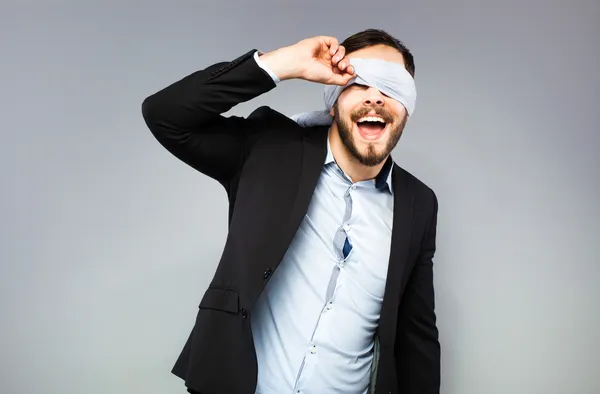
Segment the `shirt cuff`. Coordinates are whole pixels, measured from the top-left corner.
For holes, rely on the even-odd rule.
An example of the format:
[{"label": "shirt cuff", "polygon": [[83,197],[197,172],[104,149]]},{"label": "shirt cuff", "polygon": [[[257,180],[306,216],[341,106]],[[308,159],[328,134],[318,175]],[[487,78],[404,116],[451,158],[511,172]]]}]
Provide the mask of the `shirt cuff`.
[{"label": "shirt cuff", "polygon": [[280,79],[259,59],[259,54],[263,54],[262,52],[258,51],[257,50],[254,54],[254,58],[259,67],[261,68],[269,74],[275,83],[276,84],[280,83]]}]

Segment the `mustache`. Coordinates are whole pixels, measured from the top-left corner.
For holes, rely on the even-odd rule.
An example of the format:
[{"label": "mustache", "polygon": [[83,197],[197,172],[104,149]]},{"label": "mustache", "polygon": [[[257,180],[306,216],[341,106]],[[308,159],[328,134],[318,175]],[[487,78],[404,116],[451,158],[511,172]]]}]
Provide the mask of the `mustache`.
[{"label": "mustache", "polygon": [[393,123],[394,118],[388,111],[382,108],[361,108],[352,113],[351,118],[355,123],[359,119],[367,115],[374,110],[376,114],[386,121],[386,123]]}]

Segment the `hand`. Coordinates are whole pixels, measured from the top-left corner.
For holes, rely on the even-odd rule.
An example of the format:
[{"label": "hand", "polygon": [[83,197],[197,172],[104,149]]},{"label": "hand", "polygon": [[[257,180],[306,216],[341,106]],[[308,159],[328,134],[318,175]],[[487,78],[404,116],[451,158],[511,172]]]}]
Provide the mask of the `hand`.
[{"label": "hand", "polygon": [[339,44],[337,38],[326,36],[319,36],[305,39],[291,46],[285,47],[261,56],[261,60],[282,80],[296,78],[302,79],[313,82],[343,86],[355,76],[353,66],[350,65],[349,60],[345,55],[345,48]]},{"label": "hand", "polygon": [[338,44],[338,40],[334,37],[322,36],[315,37],[303,40],[292,46],[298,62],[302,67],[301,69],[300,78],[308,81],[327,84],[344,85],[354,76],[354,68],[349,64],[349,60],[345,55],[345,48]]}]

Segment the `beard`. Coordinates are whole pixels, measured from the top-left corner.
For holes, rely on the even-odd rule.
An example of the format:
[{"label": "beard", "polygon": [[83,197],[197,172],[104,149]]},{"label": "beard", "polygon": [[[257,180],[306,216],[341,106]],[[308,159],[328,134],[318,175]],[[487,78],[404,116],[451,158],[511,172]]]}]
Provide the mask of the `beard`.
[{"label": "beard", "polygon": [[377,152],[375,144],[371,143],[367,145],[366,151],[360,152],[354,139],[353,130],[357,120],[369,113],[373,108],[363,108],[353,111],[350,115],[348,120],[340,116],[337,102],[334,106],[334,121],[336,122],[340,138],[343,144],[352,156],[360,163],[366,166],[371,167],[381,164],[389,155],[400,139],[407,120],[407,113],[398,123],[394,122],[394,117],[386,110],[382,108],[375,108],[376,114],[382,117],[386,122],[387,131],[389,134],[387,141],[383,150]]}]

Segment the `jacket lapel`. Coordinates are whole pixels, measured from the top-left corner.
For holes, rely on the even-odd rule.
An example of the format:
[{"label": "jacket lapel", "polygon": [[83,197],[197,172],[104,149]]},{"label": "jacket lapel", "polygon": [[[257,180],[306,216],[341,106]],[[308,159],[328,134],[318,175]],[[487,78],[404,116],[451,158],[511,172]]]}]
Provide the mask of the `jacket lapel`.
[{"label": "jacket lapel", "polygon": [[324,164],[327,151],[327,145],[328,127],[316,127],[304,130],[302,136],[303,138],[301,160],[301,172],[297,191],[290,215],[290,221],[287,227],[290,231],[286,240],[286,245],[290,243],[293,236],[299,227],[303,218],[306,213]]},{"label": "jacket lapel", "polygon": [[393,348],[394,344],[399,304],[403,285],[406,281],[405,275],[409,272],[405,264],[407,260],[410,247],[414,209],[414,195],[409,189],[402,174],[401,168],[394,164],[392,176],[392,185],[394,192],[394,210],[391,246],[387,278],[380,318],[379,332],[381,346]]}]

